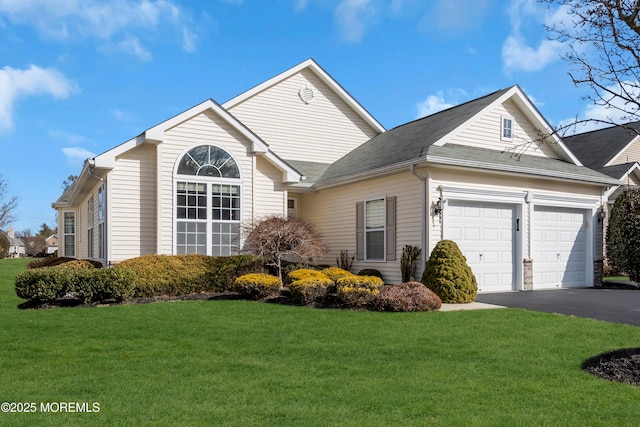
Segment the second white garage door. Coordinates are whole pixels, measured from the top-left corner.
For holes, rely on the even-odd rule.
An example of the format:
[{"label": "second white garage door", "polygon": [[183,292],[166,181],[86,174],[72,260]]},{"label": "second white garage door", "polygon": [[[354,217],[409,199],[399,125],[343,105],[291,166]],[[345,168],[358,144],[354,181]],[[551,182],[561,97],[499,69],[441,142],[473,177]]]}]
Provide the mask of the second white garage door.
[{"label": "second white garage door", "polygon": [[534,210],[533,229],[533,255],[534,289],[545,289],[567,287],[585,286],[586,282],[587,262],[587,247],[586,210],[536,206]]},{"label": "second white garage door", "polygon": [[444,239],[456,241],[477,279],[479,292],[496,291],[506,291],[514,289],[515,281],[515,271],[514,264],[516,239],[514,231],[516,227],[515,207],[511,205],[480,202],[456,201],[448,201],[444,214]]}]

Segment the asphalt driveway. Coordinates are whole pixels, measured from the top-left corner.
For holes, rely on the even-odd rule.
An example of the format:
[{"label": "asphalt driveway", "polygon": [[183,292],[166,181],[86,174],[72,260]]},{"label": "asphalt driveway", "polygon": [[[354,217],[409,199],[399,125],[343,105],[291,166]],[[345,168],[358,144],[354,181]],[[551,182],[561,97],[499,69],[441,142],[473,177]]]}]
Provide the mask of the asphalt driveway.
[{"label": "asphalt driveway", "polygon": [[493,304],[510,307],[522,308],[537,311],[562,314],[595,319],[624,324],[640,326],[640,290],[591,288],[572,288],[571,289],[545,290],[522,292],[478,294],[476,301],[483,303]]}]

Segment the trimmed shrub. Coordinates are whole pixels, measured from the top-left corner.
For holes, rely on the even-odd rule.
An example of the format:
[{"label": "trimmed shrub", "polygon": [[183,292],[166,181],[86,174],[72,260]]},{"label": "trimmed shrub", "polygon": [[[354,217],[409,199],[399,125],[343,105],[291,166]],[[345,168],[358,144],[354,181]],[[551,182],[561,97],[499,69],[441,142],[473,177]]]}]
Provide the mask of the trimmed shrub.
[{"label": "trimmed shrub", "polygon": [[425,265],[425,269],[422,277],[422,281],[425,285],[439,296],[442,302],[447,303],[469,303],[474,301],[477,294],[477,281],[471,269],[466,262],[466,260],[456,243],[450,240],[442,240],[436,244],[428,260]]},{"label": "trimmed shrub", "polygon": [[288,284],[298,280],[307,280],[318,279],[318,280],[331,279],[321,271],[310,269],[301,269],[292,271],[287,274],[285,282]]},{"label": "trimmed shrub", "polygon": [[399,285],[383,287],[372,303],[372,309],[380,311],[405,312],[439,310],[442,304],[440,297],[420,282],[407,282]]},{"label": "trimmed shrub", "polygon": [[75,270],[88,270],[97,268],[93,263],[86,260],[74,260],[59,264],[56,267],[61,268]]},{"label": "trimmed shrub", "polygon": [[379,270],[370,268],[366,268],[359,271],[357,275],[360,276],[372,276],[377,277],[383,279],[382,273]]},{"label": "trimmed shrub", "polygon": [[262,258],[249,255],[243,255],[224,257],[212,257],[203,255],[189,254],[187,255],[148,255],[123,261],[113,268],[117,269],[122,268],[132,270],[136,277],[136,297],[173,296],[204,292],[211,292],[232,291],[235,278],[248,273],[264,271]]},{"label": "trimmed shrub", "polygon": [[307,278],[296,280],[290,283],[289,286],[292,298],[301,303],[307,305],[326,299],[327,295],[331,289],[335,288],[335,282],[327,277],[321,278],[323,277],[312,278]]},{"label": "trimmed shrub", "polygon": [[281,283],[279,278],[272,275],[261,273],[253,273],[240,276],[234,282],[234,288],[242,297],[250,299],[258,299],[265,298],[279,291]]},{"label": "trimmed shrub", "polygon": [[342,277],[336,282],[337,290],[337,297],[338,301],[349,306],[356,307],[364,307],[371,303],[376,296],[380,293],[380,290],[384,284],[381,278],[373,276],[354,276]]},{"label": "trimmed shrub", "polygon": [[608,262],[615,274],[627,273],[632,281],[640,281],[640,188],[628,188],[621,194],[617,198],[611,210],[608,225],[606,238]]},{"label": "trimmed shrub", "polygon": [[123,269],[84,269],[76,270],[71,268],[49,267],[43,267],[22,272],[16,278],[16,294],[21,298],[41,303],[52,303],[61,298],[77,298],[85,303],[93,303],[113,301],[120,302],[128,300],[133,296],[135,276],[133,272]]},{"label": "trimmed shrub", "polygon": [[27,267],[29,269],[48,267],[58,266],[63,265],[69,263],[75,263],[79,261],[90,264],[95,268],[102,268],[102,263],[98,261],[90,260],[77,260],[76,258],[64,257],[52,257],[50,258],[44,258],[34,261],[30,262]]},{"label": "trimmed shrub", "polygon": [[345,277],[355,276],[354,274],[347,270],[337,267],[330,267],[322,270],[322,272],[335,282],[339,279]]}]

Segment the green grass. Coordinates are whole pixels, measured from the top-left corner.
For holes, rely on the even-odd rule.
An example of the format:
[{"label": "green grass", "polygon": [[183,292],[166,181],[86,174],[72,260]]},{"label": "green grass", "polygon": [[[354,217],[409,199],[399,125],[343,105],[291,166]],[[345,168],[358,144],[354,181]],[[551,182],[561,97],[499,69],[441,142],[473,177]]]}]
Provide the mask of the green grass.
[{"label": "green grass", "polygon": [[106,307],[20,310],[13,288],[13,277],[26,266],[25,260],[0,260],[0,402],[99,402],[99,413],[0,413],[0,425],[161,425],[316,426],[533,425],[637,425],[640,414],[640,389],[603,380],[581,372],[580,365],[586,358],[611,349],[640,345],[640,328],[592,320],[511,309],[422,313],[384,313],[323,310],[240,301],[188,301]]}]

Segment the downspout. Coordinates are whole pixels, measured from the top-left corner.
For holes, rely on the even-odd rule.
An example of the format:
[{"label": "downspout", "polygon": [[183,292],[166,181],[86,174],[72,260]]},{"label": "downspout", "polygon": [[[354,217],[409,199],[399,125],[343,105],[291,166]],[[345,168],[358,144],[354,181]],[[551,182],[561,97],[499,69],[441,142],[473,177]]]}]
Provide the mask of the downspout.
[{"label": "downspout", "polygon": [[[103,185],[104,188],[103,193],[103,197],[104,221],[104,239],[107,240],[107,214],[107,192],[106,185]],[[88,160],[89,168],[87,170],[89,175],[94,178],[98,180],[104,184],[105,182],[104,178],[94,174],[92,170],[95,166],[95,158]],[[108,246],[106,242],[102,242],[99,235],[99,244],[104,246],[104,262],[106,267],[110,267],[110,262],[108,259]]]},{"label": "downspout", "polygon": [[421,189],[422,189],[421,194],[421,248],[422,246],[421,255],[421,264],[424,268],[426,262],[427,242],[426,228],[427,220],[427,203],[426,198],[427,182],[427,178],[419,174],[415,170],[415,166],[413,163],[410,167],[410,172],[420,180],[422,184]]}]

